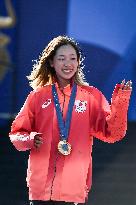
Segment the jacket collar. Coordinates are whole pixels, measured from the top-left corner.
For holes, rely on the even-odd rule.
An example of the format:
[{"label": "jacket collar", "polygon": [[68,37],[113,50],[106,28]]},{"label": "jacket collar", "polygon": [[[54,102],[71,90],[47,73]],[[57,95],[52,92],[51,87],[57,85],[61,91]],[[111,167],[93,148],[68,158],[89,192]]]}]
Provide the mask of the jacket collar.
[{"label": "jacket collar", "polygon": [[74,85],[74,77],[72,78],[70,84],[69,84],[63,88],[60,88],[57,80],[56,77],[53,77],[52,81],[53,79],[53,85],[54,83],[57,89],[57,93],[58,91],[61,95],[65,95],[64,94],[70,97],[73,85]]},{"label": "jacket collar", "polygon": [[69,84],[63,88],[59,87],[58,83],[56,82],[55,81],[55,85],[57,89],[57,93],[58,91],[61,95],[63,95],[61,94],[66,95],[70,97],[72,88],[72,86],[73,85]]}]

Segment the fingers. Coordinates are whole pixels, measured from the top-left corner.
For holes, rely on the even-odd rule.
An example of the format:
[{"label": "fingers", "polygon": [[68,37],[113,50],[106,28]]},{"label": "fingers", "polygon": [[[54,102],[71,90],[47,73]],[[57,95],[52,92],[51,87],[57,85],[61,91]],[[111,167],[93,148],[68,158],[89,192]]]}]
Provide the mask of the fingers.
[{"label": "fingers", "polygon": [[130,80],[131,81],[127,81],[124,87],[124,90],[128,90],[132,89],[132,81]]},{"label": "fingers", "polygon": [[42,137],[39,136],[39,134],[37,134],[34,139],[34,146],[37,148],[39,148],[43,142]]},{"label": "fingers", "polygon": [[125,85],[123,84],[125,84],[125,79],[123,79],[121,84]]},{"label": "fingers", "polygon": [[132,88],[132,81],[130,80],[125,83],[125,79],[124,79],[121,84],[121,87],[119,87],[123,90],[131,90]]},{"label": "fingers", "polygon": [[120,88],[123,89],[125,84],[125,80],[126,79],[122,80]]}]

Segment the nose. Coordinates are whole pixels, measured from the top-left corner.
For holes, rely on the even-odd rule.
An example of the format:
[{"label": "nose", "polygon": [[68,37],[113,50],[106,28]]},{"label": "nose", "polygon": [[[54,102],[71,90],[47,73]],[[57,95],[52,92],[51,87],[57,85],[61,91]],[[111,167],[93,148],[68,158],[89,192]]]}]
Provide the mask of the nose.
[{"label": "nose", "polygon": [[67,68],[70,64],[70,61],[69,60],[65,60],[65,62],[64,63]]}]

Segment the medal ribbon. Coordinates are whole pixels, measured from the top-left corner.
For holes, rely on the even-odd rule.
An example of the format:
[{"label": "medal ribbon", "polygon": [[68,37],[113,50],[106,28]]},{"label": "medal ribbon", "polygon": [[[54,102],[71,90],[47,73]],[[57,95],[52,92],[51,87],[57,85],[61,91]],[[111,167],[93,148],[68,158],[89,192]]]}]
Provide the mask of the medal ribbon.
[{"label": "medal ribbon", "polygon": [[57,91],[54,83],[52,86],[52,92],[55,105],[57,117],[60,131],[62,141],[63,140],[67,140],[68,138],[69,131],[70,125],[72,114],[72,112],[76,96],[77,89],[77,85],[75,83],[73,86],[69,102],[68,107],[68,109],[65,122],[64,122],[62,114],[60,105],[58,96]]}]

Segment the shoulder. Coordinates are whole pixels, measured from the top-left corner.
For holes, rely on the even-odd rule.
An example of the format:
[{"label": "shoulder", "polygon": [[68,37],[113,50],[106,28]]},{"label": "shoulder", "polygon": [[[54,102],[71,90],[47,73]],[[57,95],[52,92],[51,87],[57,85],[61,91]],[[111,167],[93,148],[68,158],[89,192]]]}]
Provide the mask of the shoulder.
[{"label": "shoulder", "polygon": [[80,86],[80,89],[85,90],[83,91],[88,92],[88,94],[92,95],[96,98],[100,98],[98,97],[103,96],[102,92],[97,88],[93,86],[86,86],[82,85],[84,86]]},{"label": "shoulder", "polygon": [[100,90],[93,86],[81,86],[81,88],[83,91],[84,89],[86,93],[87,91],[90,96],[92,100],[92,98],[93,98],[97,104],[98,106],[102,106],[103,108],[108,110],[109,108],[109,104],[107,100],[103,94]]},{"label": "shoulder", "polygon": [[27,97],[27,100],[32,101],[38,98],[38,99],[42,97],[43,96],[50,95],[51,93],[51,85],[44,85],[46,86],[39,87],[31,91],[30,92]]},{"label": "shoulder", "polygon": [[36,94],[49,93],[47,92],[51,91],[51,85],[44,85],[44,86],[36,88],[36,89],[31,92],[34,92]]}]

